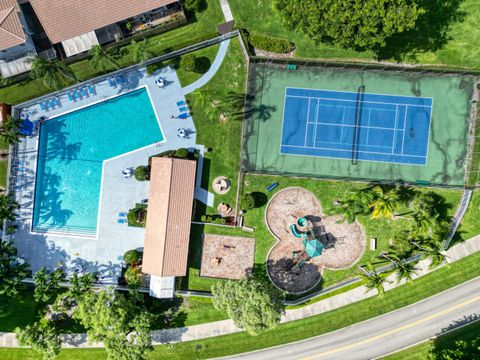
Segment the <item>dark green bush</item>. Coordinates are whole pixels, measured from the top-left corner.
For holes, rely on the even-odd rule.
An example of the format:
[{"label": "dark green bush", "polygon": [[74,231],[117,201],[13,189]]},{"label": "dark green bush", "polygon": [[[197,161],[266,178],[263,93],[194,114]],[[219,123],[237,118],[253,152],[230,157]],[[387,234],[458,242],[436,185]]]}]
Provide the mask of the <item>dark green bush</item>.
[{"label": "dark green bush", "polygon": [[150,174],[150,170],[148,166],[139,166],[135,169],[134,173],[135,179],[139,181],[142,181],[149,180]]},{"label": "dark green bush", "polygon": [[129,226],[138,227],[144,227],[146,222],[147,210],[147,206],[142,204],[137,204],[135,208],[129,210],[129,211],[127,215],[127,221]]},{"label": "dark green bush", "polygon": [[203,222],[206,222],[207,220],[207,216],[206,215],[202,215],[200,219],[202,223]]},{"label": "dark green bush", "polygon": [[189,11],[200,12],[206,9],[207,5],[205,0],[184,0],[183,3],[185,10]]},{"label": "dark green bush", "polygon": [[180,63],[180,67],[186,71],[191,72],[195,72],[196,70],[196,58],[194,54],[185,54],[181,59]]},{"label": "dark green bush", "polygon": [[141,271],[136,267],[129,267],[126,271],[124,275],[124,278],[129,288],[134,289],[138,289],[141,285]]},{"label": "dark green bush", "polygon": [[184,148],[180,148],[176,150],[175,155],[176,157],[181,159],[185,159],[189,156],[189,152],[188,149]]},{"label": "dark green bush", "polygon": [[243,195],[242,194],[241,201],[242,208],[247,210],[252,209],[256,207],[256,203],[254,195],[251,193],[247,193]]},{"label": "dark green bush", "polygon": [[270,52],[279,53],[287,53],[291,52],[294,48],[294,44],[286,39],[276,38],[271,37],[262,35],[254,34],[250,34],[248,37],[249,43],[255,48]]},{"label": "dark green bush", "polygon": [[128,264],[136,263],[142,259],[142,253],[139,251],[134,249],[126,252],[125,253],[123,257],[123,260]]},{"label": "dark green bush", "polygon": [[220,217],[218,217],[212,220],[214,221],[211,221],[215,224],[220,224],[225,225],[227,221],[225,220],[227,219]]}]

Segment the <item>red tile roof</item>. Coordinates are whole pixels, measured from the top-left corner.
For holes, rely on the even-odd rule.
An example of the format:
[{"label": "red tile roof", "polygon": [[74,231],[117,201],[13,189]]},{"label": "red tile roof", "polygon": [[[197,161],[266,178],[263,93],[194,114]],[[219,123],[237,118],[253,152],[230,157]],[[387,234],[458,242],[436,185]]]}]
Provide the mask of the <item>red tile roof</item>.
[{"label": "red tile roof", "polygon": [[19,8],[16,0],[0,0],[0,50],[2,50],[19,45],[26,43],[26,37],[19,18]]},{"label": "red tile roof", "polygon": [[185,276],[186,274],[194,191],[196,165],[196,161],[165,158],[152,158],[150,180],[150,185],[145,238],[142,271],[149,274],[163,277],[170,276]]},{"label": "red tile roof", "polygon": [[44,29],[52,43],[58,43],[95,30],[100,28],[166,5],[177,2],[177,0],[30,0],[31,3]]}]

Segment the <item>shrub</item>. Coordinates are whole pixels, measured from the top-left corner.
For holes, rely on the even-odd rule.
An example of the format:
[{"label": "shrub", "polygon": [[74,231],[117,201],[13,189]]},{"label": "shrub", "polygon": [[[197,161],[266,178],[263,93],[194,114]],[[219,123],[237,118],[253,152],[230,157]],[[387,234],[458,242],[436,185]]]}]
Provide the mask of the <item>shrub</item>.
[{"label": "shrub", "polygon": [[144,227],[145,225],[147,213],[147,209],[146,205],[141,204],[137,204],[135,208],[129,210],[128,214],[127,215],[127,221],[129,226],[138,227]]},{"label": "shrub", "polygon": [[175,155],[176,157],[181,159],[185,159],[189,156],[189,152],[188,149],[184,148],[180,148],[176,150]]},{"label": "shrub", "polygon": [[128,264],[132,264],[137,262],[141,260],[142,258],[142,253],[137,250],[133,249],[126,252],[125,253],[123,257],[124,261]]},{"label": "shrub", "polygon": [[186,71],[191,72],[195,72],[196,70],[196,58],[194,54],[187,54],[181,58],[180,65],[180,67]]},{"label": "shrub", "polygon": [[206,1],[204,0],[184,0],[183,3],[185,10],[189,11],[200,12],[206,9]]},{"label": "shrub", "polygon": [[242,196],[241,201],[242,207],[247,210],[255,208],[256,206],[255,198],[253,194],[251,193],[247,193]]},{"label": "shrub", "polygon": [[207,216],[206,215],[202,215],[200,219],[202,223],[203,222],[206,222],[207,220]]},{"label": "shrub", "polygon": [[250,34],[248,38],[251,45],[255,48],[263,50],[270,52],[279,53],[287,53],[291,52],[294,48],[294,44],[286,39],[276,38],[271,37],[262,35],[254,34]]},{"label": "shrub", "polygon": [[225,225],[227,223],[226,219],[221,217],[218,217],[214,219],[213,222],[215,224],[220,224]]},{"label": "shrub", "polygon": [[142,181],[149,180],[150,174],[150,170],[148,166],[139,166],[135,169],[134,173],[135,179],[139,181]]},{"label": "shrub", "polygon": [[126,271],[124,275],[124,278],[127,284],[130,288],[139,288],[141,285],[141,279],[142,281],[141,275],[141,271],[136,267],[132,267],[131,265]]}]

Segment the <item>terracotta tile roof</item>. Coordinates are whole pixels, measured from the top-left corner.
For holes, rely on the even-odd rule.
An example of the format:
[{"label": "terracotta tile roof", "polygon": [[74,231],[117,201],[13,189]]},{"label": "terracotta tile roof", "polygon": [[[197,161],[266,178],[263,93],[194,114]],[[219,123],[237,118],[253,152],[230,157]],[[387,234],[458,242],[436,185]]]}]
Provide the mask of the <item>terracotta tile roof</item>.
[{"label": "terracotta tile roof", "polygon": [[2,50],[19,45],[24,44],[26,40],[26,37],[19,18],[19,8],[16,0],[0,0],[0,50]]},{"label": "terracotta tile roof", "polygon": [[188,251],[194,191],[196,165],[196,161],[165,158],[152,158],[148,207],[145,237],[142,271],[149,274],[163,277],[168,276],[185,276],[187,267]]},{"label": "terracotta tile roof", "polygon": [[177,0],[30,0],[31,3],[44,29],[52,43],[58,43],[128,18],[163,6],[168,4],[177,2]]}]

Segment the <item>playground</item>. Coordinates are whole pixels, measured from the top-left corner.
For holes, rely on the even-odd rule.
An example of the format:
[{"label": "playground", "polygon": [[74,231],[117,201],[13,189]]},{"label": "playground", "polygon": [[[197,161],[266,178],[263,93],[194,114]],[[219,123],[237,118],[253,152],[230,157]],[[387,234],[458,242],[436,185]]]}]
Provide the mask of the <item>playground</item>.
[{"label": "playground", "polygon": [[248,90],[250,97],[244,126],[243,139],[242,168],[248,172],[327,178],[393,181],[403,181],[412,183],[463,186],[468,139],[469,121],[474,78],[469,76],[429,74],[401,71],[380,71],[307,66],[291,67],[262,63],[252,63],[250,67]]},{"label": "playground", "polygon": [[315,195],[308,190],[298,187],[291,187],[282,190],[275,194],[268,204],[265,216],[265,220],[268,228],[277,241],[268,254],[267,263],[268,274],[275,285],[286,292],[296,294],[305,292],[316,286],[321,279],[322,270],[326,268],[334,270],[348,268],[354,265],[364,253],[366,242],[365,234],[361,226],[357,223],[349,224],[344,222],[340,216],[328,216],[324,215],[321,204]]},{"label": "playground", "polygon": [[203,234],[202,258],[201,263],[200,276],[205,277],[228,279],[240,279],[251,275],[254,262],[255,239],[251,238],[221,235]]}]

